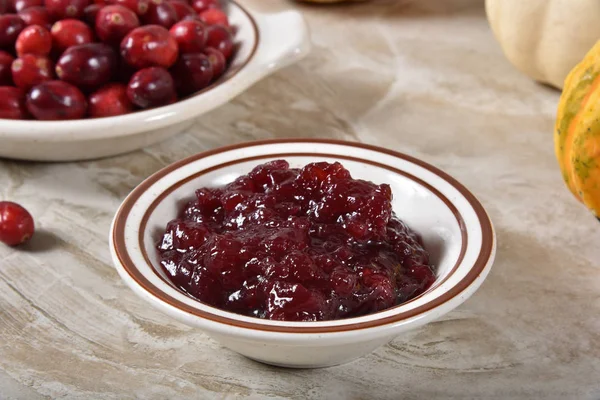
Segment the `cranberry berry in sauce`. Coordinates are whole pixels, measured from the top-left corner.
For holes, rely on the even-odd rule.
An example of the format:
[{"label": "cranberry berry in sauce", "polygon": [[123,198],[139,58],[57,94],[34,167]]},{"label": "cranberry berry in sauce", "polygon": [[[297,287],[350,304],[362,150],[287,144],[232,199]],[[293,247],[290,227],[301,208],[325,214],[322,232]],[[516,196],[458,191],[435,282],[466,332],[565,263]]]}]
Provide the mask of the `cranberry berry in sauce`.
[{"label": "cranberry berry in sauce", "polygon": [[202,188],[196,191],[196,197],[181,210],[179,218],[171,221],[158,245],[162,267],[175,285],[206,304],[244,315],[274,320],[305,321],[331,320],[365,315],[389,308],[411,299],[427,290],[436,279],[420,238],[392,213],[392,195],[390,187],[352,178],[349,172],[339,163],[312,163],[301,169],[291,169],[286,161],[279,160],[258,166],[248,174],[221,188]]}]

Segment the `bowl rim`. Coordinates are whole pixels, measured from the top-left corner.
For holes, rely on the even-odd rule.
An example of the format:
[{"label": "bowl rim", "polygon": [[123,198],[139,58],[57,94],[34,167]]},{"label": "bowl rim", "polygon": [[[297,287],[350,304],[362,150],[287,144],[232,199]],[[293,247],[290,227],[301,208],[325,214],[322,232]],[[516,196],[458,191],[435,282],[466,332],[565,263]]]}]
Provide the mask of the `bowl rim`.
[{"label": "bowl rim", "polygon": [[[115,255],[123,270],[135,284],[154,298],[179,310],[200,318],[235,327],[277,333],[335,333],[372,328],[408,320],[424,314],[456,298],[473,284],[484,273],[495,253],[496,240],[491,220],[479,200],[463,185],[454,178],[437,168],[412,156],[376,146],[355,142],[332,139],[291,138],[254,141],[230,145],[199,153],[173,163],[156,172],[141,183],[127,196],[115,216],[111,233],[111,242]],[[446,291],[420,306],[382,318],[341,325],[302,326],[268,325],[240,320],[194,308],[172,297],[146,279],[139,270],[128,253],[125,237],[125,225],[134,205],[147,190],[165,176],[191,163],[213,155],[243,148],[274,144],[289,144],[292,143],[310,143],[349,146],[383,153],[415,164],[438,176],[449,184],[461,194],[472,208],[480,225],[482,238],[478,256],[462,279]],[[391,166],[370,160],[337,155],[330,155],[342,159],[348,159],[384,168],[408,178],[427,188],[446,205],[457,219],[462,237],[460,254],[448,274],[425,292],[429,292],[443,283],[461,266],[467,246],[466,226],[460,212],[449,199],[430,184],[411,174]],[[160,191],[145,210],[138,234],[138,243],[146,264],[163,281],[173,288],[173,284],[157,273],[142,244],[144,229],[150,215],[154,209],[167,195],[178,187],[203,174],[235,163],[281,156],[277,154],[265,154],[241,159],[233,160],[192,173]],[[327,154],[291,152],[286,152],[285,156],[327,156]],[[378,312],[380,313],[404,306],[422,296],[422,294],[406,302]],[[222,312],[226,311],[201,303],[211,309]]]},{"label": "bowl rim", "polygon": [[[154,121],[173,114],[175,110],[181,107],[191,107],[198,99],[202,95],[218,87],[232,79],[248,66],[250,62],[254,60],[261,41],[260,29],[257,21],[250,11],[237,0],[229,0],[228,5],[235,5],[247,18],[254,33],[255,39],[247,57],[230,75],[225,74],[208,86],[193,94],[180,99],[174,103],[148,109],[135,111],[128,114],[114,116],[90,118],[82,118],[70,120],[37,120],[33,119],[25,120],[0,119],[3,124],[10,125],[10,131],[23,130],[17,135],[38,137],[41,129],[46,133],[58,128],[65,132],[78,131],[86,132],[84,128],[94,126],[94,129],[110,128],[116,124]],[[110,129],[103,134],[110,134]],[[36,130],[31,130],[32,124]],[[9,136],[5,131],[4,135]]]}]

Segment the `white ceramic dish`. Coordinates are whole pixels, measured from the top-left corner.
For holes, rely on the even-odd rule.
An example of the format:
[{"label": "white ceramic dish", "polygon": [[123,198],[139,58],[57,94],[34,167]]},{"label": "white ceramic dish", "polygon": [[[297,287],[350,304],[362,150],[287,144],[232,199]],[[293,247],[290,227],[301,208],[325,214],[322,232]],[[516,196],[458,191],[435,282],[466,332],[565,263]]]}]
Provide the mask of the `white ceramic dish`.
[{"label": "white ceramic dish", "polygon": [[[161,311],[187,324],[200,328],[223,345],[253,359],[275,365],[291,367],[319,367],[339,364],[367,354],[403,332],[422,325],[452,310],[474,293],[489,272],[495,255],[495,237],[491,222],[482,206],[466,188],[445,173],[419,160],[384,149],[353,143],[322,140],[278,140],[237,145],[197,155],[168,166],[146,180],[127,197],[114,219],[111,231],[110,244],[113,260],[120,275],[135,292]],[[178,206],[192,197],[195,189],[204,186],[219,186],[232,181],[258,164],[278,158],[287,159],[294,168],[316,161],[341,161],[354,177],[390,184],[394,195],[393,207],[399,217],[423,236],[425,245],[438,269],[436,282],[427,292],[408,302],[390,309],[362,317],[323,322],[290,322],[270,321],[238,315],[205,305],[183,293],[172,285],[160,269],[155,245],[168,221],[176,217]]]},{"label": "white ceramic dish", "polygon": [[258,81],[278,69],[296,62],[308,53],[310,47],[307,27],[300,13],[291,11],[267,14],[262,11],[247,9],[232,1],[228,8],[231,24],[237,27],[236,42],[240,45],[226,74],[210,87],[187,99],[167,106],[116,117],[62,121],[36,121],[0,120],[0,157],[41,161],[68,161],[98,158],[127,152],[144,147],[172,136],[189,127],[198,116],[222,105],[241,93]]}]

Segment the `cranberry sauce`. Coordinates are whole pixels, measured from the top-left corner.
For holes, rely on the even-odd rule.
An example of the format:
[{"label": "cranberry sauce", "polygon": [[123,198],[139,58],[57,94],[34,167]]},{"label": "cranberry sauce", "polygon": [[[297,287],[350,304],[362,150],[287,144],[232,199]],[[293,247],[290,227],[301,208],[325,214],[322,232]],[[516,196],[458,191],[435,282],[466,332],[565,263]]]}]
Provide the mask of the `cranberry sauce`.
[{"label": "cranberry sauce", "polygon": [[162,267],[175,285],[204,303],[232,312],[265,319],[295,321],[321,321],[360,316],[380,311],[404,302],[424,292],[436,279],[420,237],[394,216],[391,205],[392,195],[390,187],[352,178],[349,172],[339,163],[311,163],[300,169],[290,169],[287,161],[277,160],[259,166],[222,188],[202,188],[196,191],[196,198],[182,209],[179,218],[171,221],[158,245]]}]

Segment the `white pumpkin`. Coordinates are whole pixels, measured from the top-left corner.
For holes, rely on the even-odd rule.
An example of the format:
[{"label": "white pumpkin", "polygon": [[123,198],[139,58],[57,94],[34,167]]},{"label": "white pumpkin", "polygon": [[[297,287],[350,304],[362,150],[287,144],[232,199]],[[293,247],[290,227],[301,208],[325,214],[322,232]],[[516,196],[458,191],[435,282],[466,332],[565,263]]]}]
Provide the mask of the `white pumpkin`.
[{"label": "white pumpkin", "polygon": [[600,25],[598,21],[600,14],[600,0],[486,0],[486,13],[493,32],[509,61],[519,70],[536,80],[562,89],[564,80],[569,72],[585,55],[600,37]]}]

